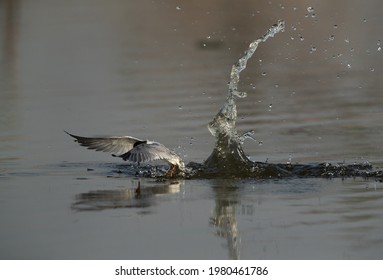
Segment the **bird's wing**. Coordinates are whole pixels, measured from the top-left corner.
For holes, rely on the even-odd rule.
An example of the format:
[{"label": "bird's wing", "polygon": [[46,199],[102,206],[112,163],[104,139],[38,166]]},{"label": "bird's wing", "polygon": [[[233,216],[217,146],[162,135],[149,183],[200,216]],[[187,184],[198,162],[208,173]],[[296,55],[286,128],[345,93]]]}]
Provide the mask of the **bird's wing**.
[{"label": "bird's wing", "polygon": [[138,145],[137,145],[131,150],[126,153],[119,156],[125,160],[133,162],[141,163],[146,162],[157,160],[168,160],[177,155],[163,145],[159,143],[155,142],[144,142]]},{"label": "bird's wing", "polygon": [[104,137],[84,137],[71,134],[65,131],[69,135],[76,139],[76,141],[82,146],[99,151],[107,152],[120,154],[125,153],[132,149],[134,144],[143,140],[128,136],[124,136],[118,137],[120,136]]}]

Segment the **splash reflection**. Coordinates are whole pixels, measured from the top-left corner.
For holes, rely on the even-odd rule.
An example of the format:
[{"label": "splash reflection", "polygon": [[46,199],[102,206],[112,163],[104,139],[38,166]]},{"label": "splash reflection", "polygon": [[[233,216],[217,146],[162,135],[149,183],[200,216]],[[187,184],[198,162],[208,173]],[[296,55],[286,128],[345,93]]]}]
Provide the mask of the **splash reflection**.
[{"label": "splash reflection", "polygon": [[236,212],[238,201],[238,194],[237,187],[231,186],[223,182],[223,185],[219,184],[218,188],[215,188],[216,194],[215,207],[212,215],[209,222],[211,225],[215,227],[217,236],[226,239],[229,257],[231,259],[240,259],[240,239],[238,233],[237,213]]}]

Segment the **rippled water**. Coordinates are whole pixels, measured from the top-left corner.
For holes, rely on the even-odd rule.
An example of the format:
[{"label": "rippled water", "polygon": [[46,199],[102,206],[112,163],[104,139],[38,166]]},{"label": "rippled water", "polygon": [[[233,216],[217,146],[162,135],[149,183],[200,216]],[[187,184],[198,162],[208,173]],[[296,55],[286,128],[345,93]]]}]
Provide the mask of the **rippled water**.
[{"label": "rippled water", "polygon": [[212,152],[216,141],[206,127],[225,101],[231,65],[241,57],[248,44],[281,18],[286,21],[286,31],[261,45],[241,76],[240,90],[249,93],[246,98],[237,101],[237,129],[240,133],[254,129],[256,141],[245,141],[244,150],[254,162],[316,164],[370,164],[377,169],[382,168],[382,101],[380,76],[382,64],[380,10],[382,4],[377,1],[345,1],[302,4],[245,1],[240,5],[213,1],[194,3],[135,1],[111,3],[107,1],[62,3],[21,1],[0,2],[0,224],[0,255],[1,259],[114,258],[135,259],[167,258],[322,259],[382,259],[382,183],[378,180],[360,178],[219,179],[161,180],[137,177],[131,171],[135,169],[103,153],[90,152],[74,144],[64,133],[64,129],[82,135],[115,134],[157,140],[181,154],[185,161],[203,162]]}]

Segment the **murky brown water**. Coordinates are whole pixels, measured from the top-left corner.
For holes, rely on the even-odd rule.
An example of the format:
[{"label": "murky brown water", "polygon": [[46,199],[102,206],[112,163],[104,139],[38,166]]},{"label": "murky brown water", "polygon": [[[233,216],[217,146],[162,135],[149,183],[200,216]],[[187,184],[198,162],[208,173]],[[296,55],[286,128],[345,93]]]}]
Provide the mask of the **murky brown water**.
[{"label": "murky brown water", "polygon": [[[292,3],[288,1],[243,1],[239,4],[231,1],[178,2],[154,3],[150,1],[84,1],[61,2],[60,1],[0,1],[0,225],[0,259],[89,259],[224,258],[265,259],[381,259],[383,250],[382,183],[372,180],[354,179],[222,180],[185,180],[158,183],[151,179],[135,178],[125,173],[123,163],[107,154],[88,151],[74,143],[63,133],[64,129],[82,135],[116,134],[157,140],[174,149],[188,161],[203,162],[214,148],[214,139],[206,128],[226,98],[228,76],[232,65],[241,55],[251,41],[261,35],[280,18],[286,21],[286,31],[261,45],[241,76],[241,88],[248,92],[248,97],[237,102],[239,131],[254,129],[257,142],[246,142],[245,151],[256,161],[305,163],[322,162],[370,163],[383,168],[382,123],[382,87],[381,12],[382,4],[378,1],[329,1]],[[306,11],[311,5],[315,12]]]}]

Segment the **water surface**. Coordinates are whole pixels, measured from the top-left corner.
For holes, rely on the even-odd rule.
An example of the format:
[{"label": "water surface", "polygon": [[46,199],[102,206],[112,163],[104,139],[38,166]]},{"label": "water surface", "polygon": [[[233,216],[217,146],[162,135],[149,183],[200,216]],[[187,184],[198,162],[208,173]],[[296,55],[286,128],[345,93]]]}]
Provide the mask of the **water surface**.
[{"label": "water surface", "polygon": [[0,258],[5,259],[237,259],[382,259],[382,182],[359,178],[232,179],[169,180],[161,182],[148,178],[136,178],[123,163],[107,154],[88,151],[75,144],[63,133],[64,129],[82,135],[129,135],[156,140],[177,151],[187,161],[203,162],[213,150],[216,141],[206,128],[225,100],[231,65],[236,62],[251,41],[260,36],[279,19],[286,20],[286,31],[261,45],[241,76],[240,89],[248,93],[247,98],[237,102],[237,130],[243,132],[254,129],[257,142],[247,141],[243,150],[255,161],[273,163],[369,163],[378,168],[382,167],[382,104],[381,85],[382,53],[380,46],[382,27],[379,13],[382,4],[378,1],[350,1],[303,3],[257,1],[244,1],[240,6],[232,2],[211,1],[196,3],[133,1],[126,2],[90,1],[62,2],[18,0],[0,2],[0,224]]}]

